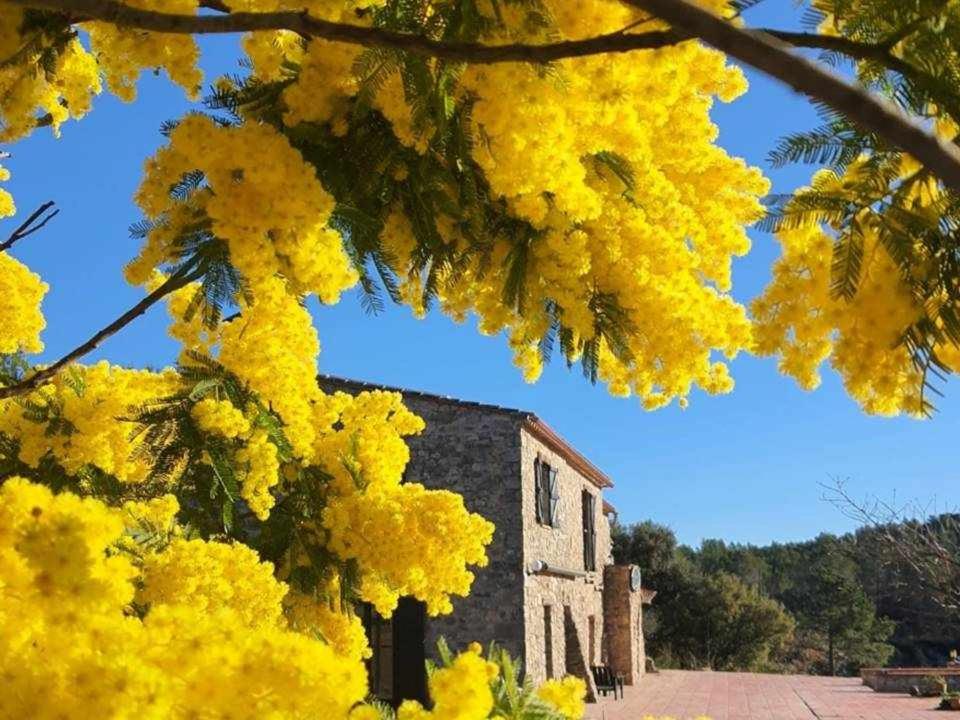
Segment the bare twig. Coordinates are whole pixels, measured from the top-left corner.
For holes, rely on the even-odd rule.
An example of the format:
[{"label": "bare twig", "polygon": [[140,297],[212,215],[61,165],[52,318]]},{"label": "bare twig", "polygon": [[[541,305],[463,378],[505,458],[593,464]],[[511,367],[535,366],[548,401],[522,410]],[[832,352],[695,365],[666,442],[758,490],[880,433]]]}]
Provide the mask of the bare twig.
[{"label": "bare twig", "polygon": [[866,130],[874,132],[891,144],[909,153],[954,190],[960,191],[960,149],[941,140],[890,103],[791,52],[789,45],[768,33],[740,28],[686,0],[623,0],[629,4],[651,13],[666,21],[679,32],[693,35],[719,50],[757,69],[808,96],[824,102]]},{"label": "bare twig", "polygon": [[40,230],[54,217],[59,213],[59,209],[55,209],[46,215],[47,211],[54,207],[54,201],[48,201],[39,206],[20,226],[13,231],[6,241],[0,243],[0,252],[7,250],[20,240]]},{"label": "bare twig", "polygon": [[896,501],[888,502],[874,497],[861,501],[852,497],[843,481],[834,479],[831,484],[820,484],[824,490],[823,499],[837,507],[844,515],[873,530],[875,536],[889,551],[914,572],[917,579],[935,602],[942,607],[951,611],[960,607],[960,516],[948,514],[935,514],[935,508],[908,504],[898,505]]},{"label": "bare twig", "polygon": [[97,332],[86,341],[53,363],[39,370],[19,382],[0,388],[0,400],[24,394],[35,389],[55,376],[67,366],[96,349],[105,340],[129,324],[165,296],[183,287],[201,276],[201,271],[188,265],[172,275],[161,285],[112,322]]}]

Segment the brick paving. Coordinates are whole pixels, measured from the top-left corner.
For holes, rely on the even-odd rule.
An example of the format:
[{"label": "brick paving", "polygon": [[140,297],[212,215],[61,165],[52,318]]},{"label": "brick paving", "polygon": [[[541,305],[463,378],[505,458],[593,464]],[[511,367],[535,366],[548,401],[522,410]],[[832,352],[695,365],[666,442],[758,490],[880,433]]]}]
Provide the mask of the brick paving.
[{"label": "brick paving", "polygon": [[642,720],[650,716],[668,716],[681,720],[690,720],[703,716],[716,720],[935,720],[949,720],[950,715],[934,710],[939,700],[935,698],[914,698],[907,695],[875,692],[862,684],[859,678],[841,678],[743,673],[668,671],[644,676],[637,686],[627,687],[624,700],[612,701],[609,695],[596,704],[587,706],[587,720]]}]

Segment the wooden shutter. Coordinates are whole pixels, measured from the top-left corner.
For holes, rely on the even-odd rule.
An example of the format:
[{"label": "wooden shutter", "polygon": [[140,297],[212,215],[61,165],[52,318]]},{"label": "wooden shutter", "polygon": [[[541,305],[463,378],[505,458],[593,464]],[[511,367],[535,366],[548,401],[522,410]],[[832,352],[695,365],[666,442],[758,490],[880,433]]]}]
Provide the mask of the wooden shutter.
[{"label": "wooden shutter", "polygon": [[559,486],[556,469],[548,466],[549,474],[549,524],[553,527],[559,527],[560,521]]},{"label": "wooden shutter", "polygon": [[584,569],[588,571],[596,570],[595,512],[595,497],[589,492],[585,490],[582,492],[583,534]]},{"label": "wooden shutter", "polygon": [[535,509],[536,518],[537,522],[543,522],[542,504],[541,502],[542,494],[541,490],[542,474],[541,470],[542,464],[539,458],[535,458],[534,469],[535,485],[534,489]]}]

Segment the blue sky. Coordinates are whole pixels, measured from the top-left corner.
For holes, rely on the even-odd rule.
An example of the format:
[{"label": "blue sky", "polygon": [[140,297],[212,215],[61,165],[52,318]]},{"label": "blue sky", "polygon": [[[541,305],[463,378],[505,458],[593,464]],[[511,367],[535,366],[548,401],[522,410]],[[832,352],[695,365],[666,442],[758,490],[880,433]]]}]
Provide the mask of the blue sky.
[{"label": "blue sky", "polygon": [[[376,318],[366,315],[352,294],[332,308],[311,304],[321,339],[320,371],[533,410],[616,480],[610,496],[626,522],[650,518],[673,527],[681,541],[692,545],[712,536],[740,542],[790,541],[850,529],[852,524],[821,498],[820,483],[846,477],[851,492],[954,505],[957,471],[954,451],[960,414],[960,384],[951,383],[933,421],[869,418],[845,395],[837,378],[828,369],[821,389],[808,394],[777,373],[774,361],[741,356],[732,365],[737,390],[723,397],[693,394],[689,408],[645,412],[636,400],[610,397],[602,386],[590,386],[578,372],[554,361],[537,384],[527,385],[512,364],[504,339],[479,336],[472,322],[458,326],[439,314],[417,321],[406,308],[392,307]],[[138,103],[127,105],[103,94],[86,120],[66,125],[59,141],[44,130],[9,149],[15,156],[5,163],[15,175],[9,184],[23,216],[44,200],[55,199],[62,213],[47,229],[17,246],[16,253],[52,286],[43,308],[48,320],[44,361],[59,356],[141,297],[140,291],[125,284],[120,269],[138,250],[125,228],[139,217],[131,198],[140,178],[143,161],[163,141],[157,130],[163,120],[179,117],[189,106],[180,90],[161,77],[143,76]],[[714,111],[722,146],[767,171],[779,193],[806,182],[811,168],[769,169],[764,156],[782,134],[809,127],[817,118],[804,100],[752,73],[749,94]],[[172,361],[178,348],[165,336],[166,312],[158,307],[94,354],[127,365],[160,367]],[[735,264],[734,294],[744,302],[761,292],[778,251],[773,237],[752,231],[753,251]],[[233,40],[219,39],[204,42],[207,79],[236,68]],[[792,2],[772,0],[749,14],[750,24],[785,26]]]}]

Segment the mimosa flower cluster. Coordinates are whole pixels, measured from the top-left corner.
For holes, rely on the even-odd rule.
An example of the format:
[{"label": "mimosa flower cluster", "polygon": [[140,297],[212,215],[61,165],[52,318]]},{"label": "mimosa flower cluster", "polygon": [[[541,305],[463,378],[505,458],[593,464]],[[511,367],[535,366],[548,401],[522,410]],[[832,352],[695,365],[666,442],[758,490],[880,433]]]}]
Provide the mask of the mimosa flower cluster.
[{"label": "mimosa flower cluster", "polygon": [[[417,701],[404,701],[397,710],[396,720],[502,720],[506,717],[535,717],[547,720],[578,720],[583,717],[586,686],[582,679],[569,676],[562,679],[549,680],[534,691],[528,686],[505,691],[504,685],[516,679],[508,677],[517,670],[500,651],[492,648],[486,659],[482,654],[480,644],[473,643],[465,650],[454,657],[442,644],[440,649],[442,662],[429,676],[428,685],[432,707],[428,710]],[[511,707],[498,706],[498,699],[520,696]]]},{"label": "mimosa flower cluster", "polygon": [[436,669],[429,678],[429,692],[434,707],[427,711],[416,701],[404,701],[398,709],[397,720],[481,720],[489,717],[495,703],[490,683],[499,675],[500,666],[482,657],[480,645],[474,644],[465,652],[456,657],[449,666]]},{"label": "mimosa flower cluster", "polygon": [[[109,90],[124,101],[133,101],[136,97],[136,82],[143,69],[164,70],[172,81],[183,87],[190,96],[196,96],[203,79],[202,72],[198,68],[199,48],[191,35],[149,32],[136,29],[122,28],[108,22],[89,22],[81,25],[88,33],[101,73],[105,76]],[[197,0],[164,0],[162,7],[163,12],[174,14],[196,14],[198,6]],[[158,9],[155,0],[126,0],[125,4],[131,7],[145,9]]]},{"label": "mimosa flower cluster", "polygon": [[478,515],[467,512],[462,497],[449,491],[429,490],[418,484],[405,484],[386,488],[373,487],[330,500],[323,513],[323,524],[330,533],[330,548],[341,557],[358,561],[363,573],[361,595],[383,615],[390,616],[401,596],[412,596],[425,602],[429,615],[452,613],[451,595],[467,596],[474,577],[467,567],[471,565],[482,567],[487,564],[485,549],[492,539],[493,525]]},{"label": "mimosa flower cluster", "polygon": [[[275,581],[270,565],[261,563],[243,546],[178,540],[170,548],[148,555],[142,570],[124,554],[111,550],[124,536],[123,514],[93,499],[81,499],[68,493],[54,496],[47,488],[9,477],[0,488],[0,669],[5,688],[0,697],[0,717],[43,717],[168,720],[207,717],[346,720],[366,693],[366,677],[361,661],[340,655],[323,642],[288,629],[280,613],[285,586]],[[138,615],[129,610],[142,581],[148,606]]]},{"label": "mimosa flower cluster", "polygon": [[275,580],[272,565],[262,562],[255,551],[243,545],[208,542],[198,539],[175,539],[161,552],[150,553],[144,558],[141,569],[142,585],[136,596],[138,603],[149,606],[181,604],[190,606],[202,612],[226,608],[236,613],[243,623],[252,627],[282,625],[282,601],[287,592],[286,586]]},{"label": "mimosa flower cluster", "polygon": [[[867,209],[859,215],[856,230],[864,250],[859,285],[852,299],[838,297],[831,291],[835,228],[830,228],[812,218],[798,227],[783,230],[778,234],[783,256],[775,263],[772,281],[752,306],[755,322],[755,351],[764,355],[778,355],[781,372],[793,377],[804,389],[814,389],[820,382],[819,368],[826,359],[841,376],[846,390],[868,413],[879,415],[923,414],[922,377],[902,339],[906,330],[932,310],[919,303],[879,237],[880,218]],[[859,171],[860,163],[854,163],[842,178],[828,170],[817,172],[812,181],[812,189],[844,196]],[[911,190],[919,214],[940,195],[936,182],[930,179],[918,182]],[[949,367],[960,369],[960,355],[950,343],[936,348],[941,360]],[[910,175],[917,167],[910,161],[904,175]]]},{"label": "mimosa flower cluster", "polygon": [[[10,142],[26,136],[40,124],[49,125],[56,134],[63,122],[71,117],[81,118],[90,110],[93,96],[101,92],[101,84],[96,60],[75,37],[51,37],[42,29],[24,30],[25,11],[4,0],[0,0],[0,97],[4,98],[0,106],[0,141]],[[43,57],[45,64],[53,64],[50,72],[37,72]]]},{"label": "mimosa flower cluster", "polygon": [[[176,255],[175,236],[163,222],[182,204],[170,197],[170,190],[187,172],[202,171],[206,182],[202,207],[211,222],[213,234],[228,243],[231,261],[256,294],[260,286],[279,273],[285,277],[294,294],[315,293],[325,303],[336,303],[342,291],[352,286],[357,278],[337,233],[326,227],[334,202],[320,184],[314,171],[280,133],[266,125],[249,123],[236,127],[221,127],[205,116],[194,115],[184,118],[170,135],[170,145],[159,150],[147,165],[145,177],[135,199],[150,219],[161,222],[161,230],[151,234],[139,260],[127,272],[134,282],[146,282],[156,265]],[[250,154],[249,148],[258,147],[258,154]],[[263,162],[259,153],[271,160]]]},{"label": "mimosa flower cluster", "polygon": [[[38,275],[10,255],[8,251],[0,251],[0,354],[22,352],[36,353],[42,351],[43,345],[40,339],[40,334],[46,324],[40,309],[41,303],[48,289],[48,285],[42,281]],[[0,205],[4,201],[0,191]]]},{"label": "mimosa flower cluster", "polygon": [[585,694],[585,683],[579,678],[569,676],[564,678],[548,680],[537,688],[537,693],[540,698],[556,709],[567,718],[574,720],[582,718],[585,710],[584,698]]},{"label": "mimosa flower cluster", "polygon": [[[0,219],[14,215],[16,211],[15,204],[12,195],[6,190],[0,187]],[[10,180],[10,172],[0,164],[0,182],[4,182]]]},{"label": "mimosa flower cluster", "polygon": [[[0,94],[4,99],[0,112],[0,140],[10,141],[23,137],[40,125],[50,125],[57,134],[61,125],[69,118],[79,119],[91,110],[93,97],[102,91],[101,77],[105,77],[109,90],[127,102],[136,98],[136,81],[143,70],[164,69],[170,78],[195,96],[202,82],[202,74],[197,67],[199,48],[190,35],[156,33],[119,27],[107,22],[84,22],[73,28],[66,26],[58,33],[46,28],[25,26],[24,10],[4,0],[0,0]],[[197,0],[175,0],[163,3],[164,12],[196,14]],[[155,3],[148,0],[130,0],[129,6],[154,10]],[[51,53],[55,59],[50,68],[43,72],[36,72],[41,63],[47,68]],[[74,30],[83,30],[89,51]]]},{"label": "mimosa flower cluster", "polygon": [[196,421],[199,428],[205,432],[219,434],[226,438],[235,438],[248,434],[251,428],[248,420],[242,411],[237,408],[228,400],[219,400],[215,398],[207,397],[196,403],[191,409],[191,413]]},{"label": "mimosa flower cluster", "polygon": [[[0,485],[0,670],[5,688],[0,697],[0,717],[184,720],[197,717],[290,720],[368,720],[381,717],[379,708],[363,703],[367,680],[360,653],[343,653],[281,613],[287,586],[275,579],[272,567],[244,545],[177,539],[159,547],[139,544],[132,529],[144,526],[145,515],[165,523],[177,504],[169,497],[113,509],[97,500],[66,493],[55,495],[47,488],[13,476]],[[406,702],[398,712],[401,720],[488,720],[494,710],[493,686],[499,678],[501,666],[482,657],[476,644],[433,673],[429,684],[434,707],[429,712],[416,703]],[[585,686],[573,679],[546,684],[539,695],[547,707],[570,719]],[[555,720],[555,716],[542,712],[537,716]]]},{"label": "mimosa flower cluster", "polygon": [[[425,602],[431,615],[451,612],[451,595],[467,595],[474,576],[467,567],[486,565],[485,547],[492,541],[493,524],[467,510],[460,495],[425,488],[418,484],[400,484],[410,455],[404,437],[421,432],[424,422],[404,407],[400,394],[380,391],[364,392],[354,396],[343,393],[326,394],[316,385],[316,359],[320,345],[309,314],[281,279],[273,276],[258,285],[252,303],[242,300],[239,317],[219,327],[213,344],[220,351],[216,358],[281,417],[297,463],[320,466],[330,475],[328,497],[322,512],[322,527],[313,528],[332,552],[344,560],[357,560],[361,573],[360,597],[389,617],[401,596],[412,596]],[[206,398],[196,403],[190,412],[201,430],[238,441],[235,455],[244,500],[260,519],[266,519],[284,482],[278,450],[264,430],[253,426],[248,412],[224,399]],[[335,629],[344,646],[356,646],[350,621]],[[170,308],[180,307],[184,299],[175,295]],[[193,349],[205,349],[203,342]]]},{"label": "mimosa flower cluster", "polygon": [[171,370],[156,372],[121,368],[103,361],[91,366],[76,365],[20,400],[16,398],[0,402],[0,432],[17,442],[19,460],[36,469],[43,460],[52,460],[71,475],[77,476],[92,467],[124,483],[140,483],[146,479],[151,467],[151,459],[138,452],[142,439],[131,437],[132,424],[119,420],[130,416],[132,408],[172,393],[179,386],[177,374]]},{"label": "mimosa flower cluster", "polygon": [[340,654],[346,657],[358,659],[368,659],[372,654],[361,619],[348,605],[341,601],[339,580],[323,593],[316,592],[312,595],[291,591],[284,600],[284,610],[289,624],[292,629],[310,636],[320,637]]},{"label": "mimosa flower cluster", "polygon": [[319,341],[308,312],[277,278],[269,278],[259,287],[252,304],[242,300],[240,317],[220,328],[219,361],[240,378],[255,392],[274,408],[286,425],[285,432],[297,456],[309,460],[314,459],[318,428],[314,399],[321,395],[316,383],[316,359],[320,351]]},{"label": "mimosa flower cluster", "polygon": [[[745,254],[750,246],[744,227],[763,215],[759,199],[770,187],[760,173],[719,148],[709,111],[715,97],[730,102],[747,88],[740,69],[726,66],[723,55],[693,42],[656,51],[565,60],[555,64],[556,75],[519,63],[467,66],[460,79],[461,93],[473,98],[474,156],[496,197],[505,199],[513,215],[531,224],[536,232],[530,244],[521,297],[522,314],[502,302],[514,248],[507,240],[496,240],[489,260],[457,265],[456,272],[440,273],[439,294],[444,310],[458,320],[474,312],[484,333],[508,332],[515,359],[529,381],[536,380],[543,367],[538,345],[552,322],[544,307],[555,305],[565,326],[582,342],[598,335],[593,304],[598,296],[612,298],[625,314],[626,352],[615,353],[604,341],[600,353],[600,374],[616,395],[636,394],[648,409],[685,399],[695,385],[711,393],[729,392],[733,385],[724,360],[750,347],[750,325],[745,309],[730,296],[732,258]],[[599,1],[586,3],[548,3],[562,37],[578,37],[601,28],[618,29],[638,18],[621,3]],[[402,212],[393,211],[380,238],[404,277],[403,296],[419,312],[423,279],[413,274],[412,254],[417,244]],[[414,145],[401,118],[409,117],[409,100],[385,81],[374,103],[392,122],[400,142]],[[544,42],[547,36],[529,32],[522,6],[511,6],[504,39]],[[629,188],[603,161],[609,156],[626,160],[634,175]],[[439,223],[444,242],[462,250],[469,246],[456,225]],[[597,25],[584,25],[583,16],[598,19]]]}]

